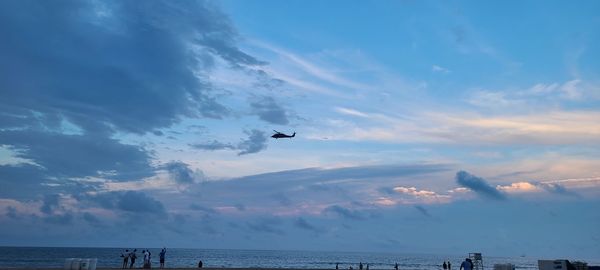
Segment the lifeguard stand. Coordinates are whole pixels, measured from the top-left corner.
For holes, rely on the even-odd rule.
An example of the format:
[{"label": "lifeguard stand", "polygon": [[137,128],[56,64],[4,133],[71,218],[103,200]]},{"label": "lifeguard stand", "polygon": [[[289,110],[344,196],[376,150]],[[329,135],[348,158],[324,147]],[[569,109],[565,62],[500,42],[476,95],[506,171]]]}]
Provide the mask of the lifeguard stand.
[{"label": "lifeguard stand", "polygon": [[484,270],[483,262],[481,253],[469,253],[469,257],[472,261],[473,265],[473,270]]}]

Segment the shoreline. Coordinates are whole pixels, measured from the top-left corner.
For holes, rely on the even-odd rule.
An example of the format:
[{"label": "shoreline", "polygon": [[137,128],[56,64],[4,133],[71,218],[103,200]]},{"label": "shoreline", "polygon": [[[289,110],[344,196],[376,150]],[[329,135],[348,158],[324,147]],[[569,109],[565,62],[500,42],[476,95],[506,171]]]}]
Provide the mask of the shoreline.
[{"label": "shoreline", "polygon": [[[204,268],[191,267],[187,268],[183,267],[171,268],[166,267],[165,270],[189,270],[193,269],[212,270],[333,270],[329,268],[256,268],[258,267],[241,268],[209,267],[208,268],[202,267]],[[63,268],[39,267],[6,267],[0,266],[0,270],[63,270]],[[118,270],[123,268],[96,268],[96,270]],[[132,268],[132,270],[141,269],[143,268]],[[162,268],[151,268],[159,270]]]}]

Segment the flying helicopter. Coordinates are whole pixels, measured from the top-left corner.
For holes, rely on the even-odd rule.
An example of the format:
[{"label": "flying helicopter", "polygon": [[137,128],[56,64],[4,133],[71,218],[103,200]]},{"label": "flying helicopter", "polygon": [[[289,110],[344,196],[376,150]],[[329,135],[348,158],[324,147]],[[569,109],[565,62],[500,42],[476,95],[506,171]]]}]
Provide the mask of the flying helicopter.
[{"label": "flying helicopter", "polygon": [[283,138],[291,138],[295,137],[295,132],[291,135],[289,135],[279,132],[275,130],[272,130],[276,133],[271,136],[271,137],[276,139]]}]

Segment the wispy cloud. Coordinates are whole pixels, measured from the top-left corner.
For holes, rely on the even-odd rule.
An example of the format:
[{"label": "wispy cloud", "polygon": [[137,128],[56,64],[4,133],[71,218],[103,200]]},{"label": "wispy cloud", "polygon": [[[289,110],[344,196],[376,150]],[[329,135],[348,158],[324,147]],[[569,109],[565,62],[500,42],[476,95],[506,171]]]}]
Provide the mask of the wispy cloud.
[{"label": "wispy cloud", "polygon": [[446,68],[436,65],[434,65],[432,66],[432,70],[433,72],[446,73],[450,73],[450,70]]},{"label": "wispy cloud", "polygon": [[369,123],[356,123],[345,121],[343,125],[329,125],[329,130],[319,130],[320,135],[308,135],[309,138],[317,139],[323,137],[336,140],[365,141],[376,141],[406,143],[484,144],[491,145],[530,144],[562,145],[585,144],[599,142],[600,138],[600,111],[566,111],[556,110],[524,115],[488,115],[465,111],[451,112],[439,112],[413,113],[399,117],[388,114],[372,113],[340,107],[335,110],[341,114],[370,119]]},{"label": "wispy cloud", "polygon": [[208,151],[227,150],[239,150],[238,155],[245,155],[250,154],[257,153],[267,148],[267,137],[265,132],[257,129],[243,131],[248,136],[246,139],[242,139],[237,145],[230,143],[225,143],[215,140],[203,143],[193,143],[189,145],[195,149]]}]

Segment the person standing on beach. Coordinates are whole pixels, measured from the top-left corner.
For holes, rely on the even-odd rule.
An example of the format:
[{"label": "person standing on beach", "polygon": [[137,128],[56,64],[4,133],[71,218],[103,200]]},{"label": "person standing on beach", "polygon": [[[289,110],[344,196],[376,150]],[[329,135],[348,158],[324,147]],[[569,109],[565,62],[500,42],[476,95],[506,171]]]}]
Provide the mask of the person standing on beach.
[{"label": "person standing on beach", "polygon": [[137,257],[136,254],[137,249],[134,249],[130,254],[130,265],[129,267],[130,269],[134,267],[133,266]]},{"label": "person standing on beach", "polygon": [[443,268],[442,266],[443,270],[447,270],[447,265],[445,260],[443,263]]},{"label": "person standing on beach", "polygon": [[451,264],[449,260],[447,266],[448,264],[448,270],[451,270]]},{"label": "person standing on beach", "polygon": [[338,270],[339,270],[339,263],[336,263],[335,269]]},{"label": "person standing on beach", "polygon": [[165,257],[166,251],[166,247],[164,247],[161,251],[159,255],[160,265],[161,270],[163,268],[164,268]]},{"label": "person standing on beach", "polygon": [[394,269],[397,270],[399,269],[399,267],[398,263],[395,263]]},{"label": "person standing on beach", "polygon": [[366,266],[366,270],[369,270],[369,264],[367,262]]},{"label": "person standing on beach", "polygon": [[123,258],[122,270],[123,269],[127,268],[128,264],[129,254],[129,252],[126,248],[125,252],[121,253],[121,256],[119,256]]},{"label": "person standing on beach", "polygon": [[363,270],[363,266],[362,262],[359,262],[359,270]]},{"label": "person standing on beach", "polygon": [[473,265],[471,264],[473,263],[471,263],[469,258],[466,258],[465,261],[462,262],[460,266],[459,270],[472,270]]},{"label": "person standing on beach", "polygon": [[147,250],[143,250],[144,257],[143,258],[143,268],[145,269],[149,268],[149,252]]}]

